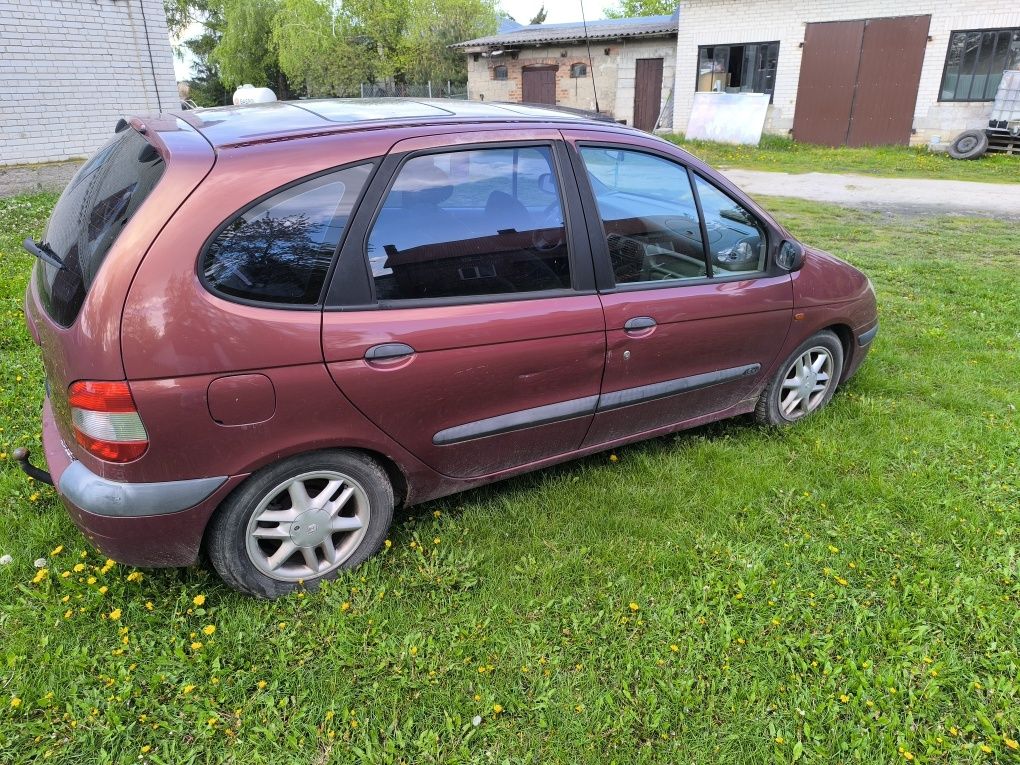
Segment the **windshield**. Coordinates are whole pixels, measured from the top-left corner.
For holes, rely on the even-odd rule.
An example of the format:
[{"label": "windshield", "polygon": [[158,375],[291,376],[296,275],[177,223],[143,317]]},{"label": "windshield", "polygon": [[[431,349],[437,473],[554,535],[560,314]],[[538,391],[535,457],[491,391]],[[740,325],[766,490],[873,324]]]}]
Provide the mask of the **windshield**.
[{"label": "windshield", "polygon": [[139,133],[130,128],[116,135],[79,170],[61,195],[50,218],[42,243],[50,248],[65,265],[62,269],[39,260],[39,285],[42,302],[50,316],[60,325],[69,326],[76,318],[107,253],[121,231],[162,177],[164,162]]}]

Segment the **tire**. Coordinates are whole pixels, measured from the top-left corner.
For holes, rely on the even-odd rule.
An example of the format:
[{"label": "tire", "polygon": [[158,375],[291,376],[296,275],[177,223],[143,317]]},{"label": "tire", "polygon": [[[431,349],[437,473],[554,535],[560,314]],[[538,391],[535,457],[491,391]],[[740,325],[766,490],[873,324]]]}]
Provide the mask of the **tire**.
[{"label": "tire", "polygon": [[274,599],[302,587],[313,588],[321,581],[334,578],[343,570],[355,567],[376,553],[384,542],[392,519],[394,503],[393,488],[383,467],[363,454],[346,451],[320,451],[290,457],[255,472],[228,497],[209,524],[206,546],[211,563],[224,582],[236,590],[261,598]]},{"label": "tire", "polygon": [[955,159],[962,160],[970,160],[979,158],[987,151],[989,140],[984,130],[968,130],[958,135],[949,146],[948,154]]},{"label": "tire", "polygon": [[[755,411],[755,418],[763,424],[774,426],[788,426],[819,410],[830,401],[839,383],[843,370],[844,353],[841,342],[833,332],[824,330],[807,339],[781,364],[776,374],[762,393]],[[809,364],[814,372],[803,381],[802,386],[793,385],[804,376],[797,368],[804,360],[810,360]]]}]

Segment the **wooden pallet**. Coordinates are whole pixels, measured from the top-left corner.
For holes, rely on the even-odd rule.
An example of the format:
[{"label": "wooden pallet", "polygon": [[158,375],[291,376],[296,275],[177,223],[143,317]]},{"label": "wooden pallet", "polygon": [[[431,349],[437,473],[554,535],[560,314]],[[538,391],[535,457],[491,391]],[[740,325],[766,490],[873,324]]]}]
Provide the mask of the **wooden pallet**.
[{"label": "wooden pallet", "polygon": [[1004,130],[994,130],[990,129],[986,131],[989,140],[987,152],[994,152],[1020,156],[1020,136],[1016,136]]}]

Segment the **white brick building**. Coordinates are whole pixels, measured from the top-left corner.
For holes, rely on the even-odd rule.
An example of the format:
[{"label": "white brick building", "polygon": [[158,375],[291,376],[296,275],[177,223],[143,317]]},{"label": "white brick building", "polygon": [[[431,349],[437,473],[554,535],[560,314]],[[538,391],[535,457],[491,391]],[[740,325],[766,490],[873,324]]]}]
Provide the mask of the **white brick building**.
[{"label": "white brick building", "polygon": [[[925,143],[938,135],[944,144],[964,129],[985,127],[990,115],[997,68],[1020,67],[1020,4],[1006,0],[681,0],[677,54],[673,128],[685,132],[696,90],[749,90],[772,93],[765,131],[823,143]],[[884,134],[897,140],[868,140]],[[897,22],[897,17],[915,17],[913,21]],[[896,110],[905,111],[896,125]]]},{"label": "white brick building", "polygon": [[119,117],[126,113],[141,113],[180,108],[162,0],[0,0],[0,166],[67,160],[88,155],[109,138]]}]

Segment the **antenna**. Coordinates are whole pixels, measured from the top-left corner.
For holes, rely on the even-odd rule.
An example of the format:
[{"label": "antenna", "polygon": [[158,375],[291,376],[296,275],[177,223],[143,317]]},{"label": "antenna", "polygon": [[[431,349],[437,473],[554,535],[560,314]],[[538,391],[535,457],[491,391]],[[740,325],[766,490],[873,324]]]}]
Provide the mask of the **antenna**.
[{"label": "antenna", "polygon": [[585,39],[589,61],[589,67],[593,88],[593,92],[596,112],[600,112],[598,101],[597,90],[595,80],[595,74],[591,52],[590,41],[588,34],[585,14],[583,4],[583,0],[579,0],[581,12]]}]

